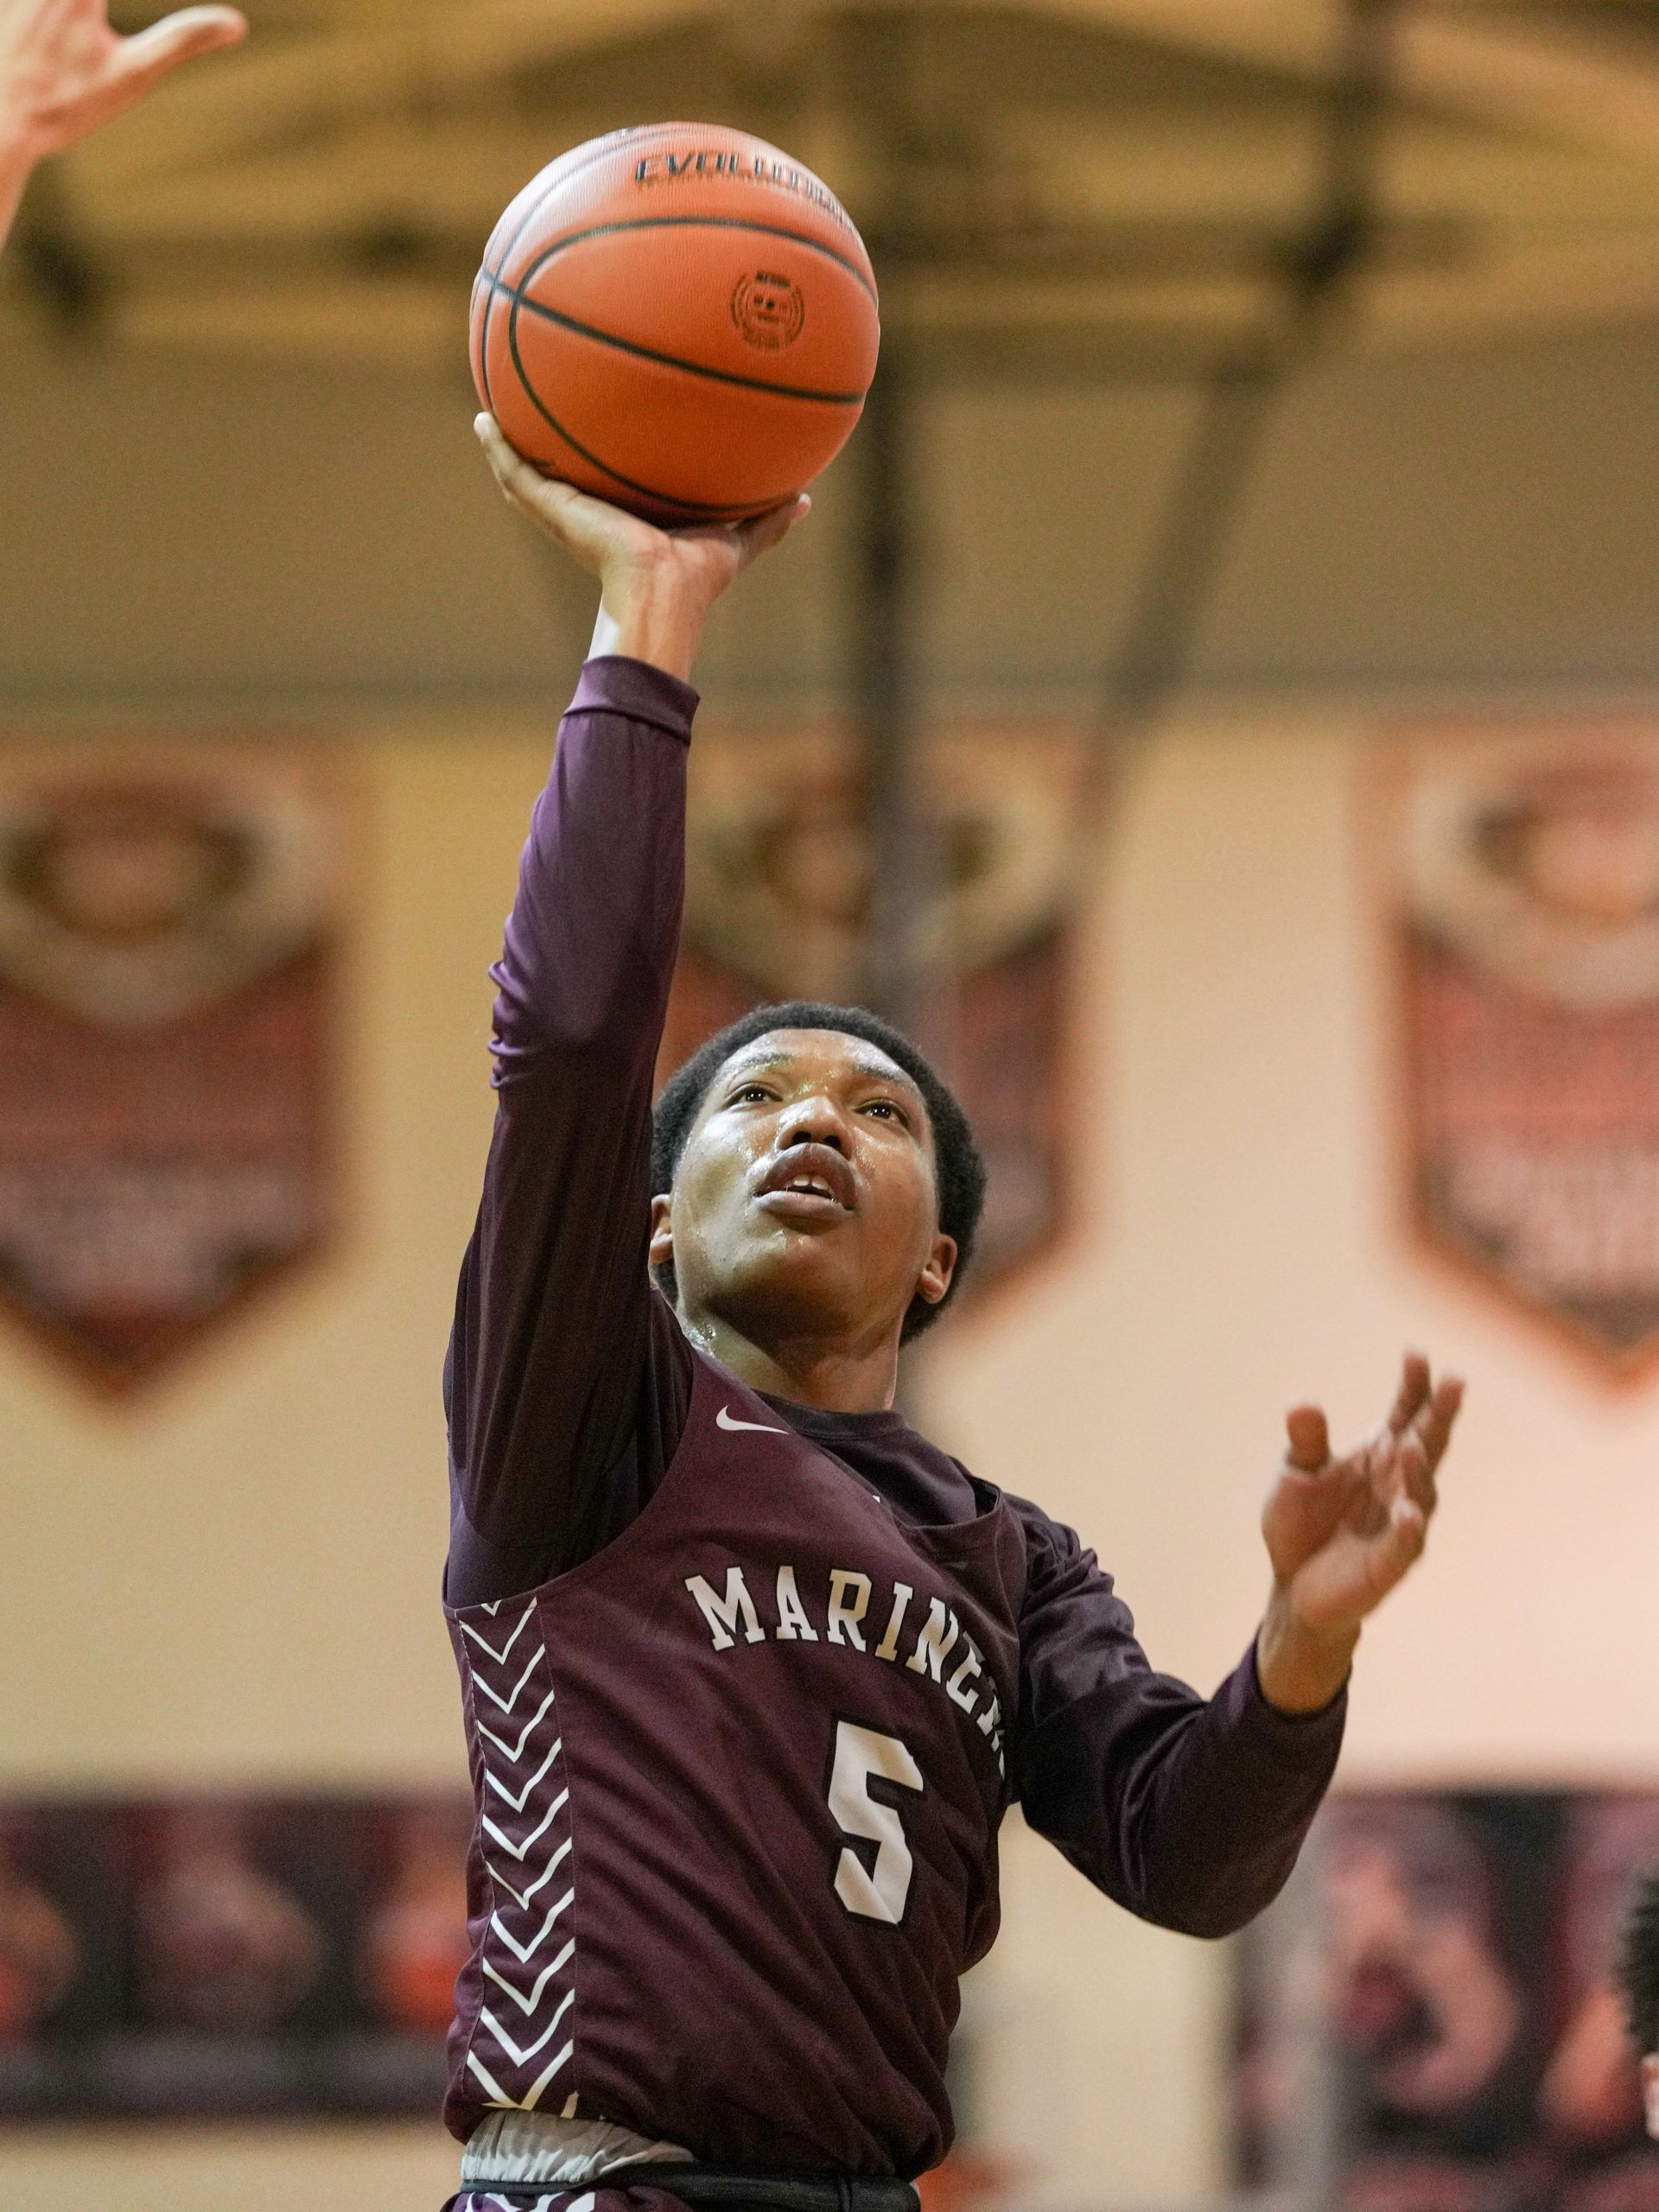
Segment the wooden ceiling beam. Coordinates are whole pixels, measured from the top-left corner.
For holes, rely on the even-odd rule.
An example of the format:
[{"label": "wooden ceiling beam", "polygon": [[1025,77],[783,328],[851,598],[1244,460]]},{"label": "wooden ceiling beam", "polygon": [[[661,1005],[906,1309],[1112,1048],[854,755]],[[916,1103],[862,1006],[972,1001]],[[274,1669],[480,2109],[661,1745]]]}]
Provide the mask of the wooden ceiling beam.
[{"label": "wooden ceiling beam", "polygon": [[[1659,160],[1659,70],[1630,46],[1584,27],[1541,29],[1533,22],[1505,22],[1500,9],[1481,22],[1410,3],[1401,7],[1393,33],[1393,69],[1399,94],[1468,120],[1595,147],[1644,162]],[[1332,0],[1052,0],[1068,17],[1117,29],[1177,50],[1319,85],[1329,81],[1337,62],[1340,15]]]},{"label": "wooden ceiling beam", "polygon": [[419,111],[523,67],[545,62],[596,43],[705,15],[709,0],[605,0],[603,14],[575,3],[554,9],[543,0],[480,0],[446,9],[435,0],[412,0],[392,26],[370,32],[359,28],[249,46],[210,67],[181,73],[113,129],[88,140],[66,158],[89,191],[111,193],[151,176],[191,169],[302,135],[316,137],[362,119]]},{"label": "wooden ceiling beam", "polygon": [[1344,342],[1363,352],[1488,341],[1524,329],[1540,330],[1631,321],[1659,315],[1659,235],[1564,246],[1514,246],[1461,270],[1397,270],[1373,272],[1358,285]]},{"label": "wooden ceiling beam", "polygon": [[[602,11],[571,0],[555,10],[540,0],[480,0],[445,9],[435,0],[409,0],[392,19],[353,14],[338,32],[271,40],[177,79],[143,107],[69,157],[90,192],[114,192],[149,176],[186,170],[257,147],[421,106],[586,46],[708,15],[709,0],[607,0]],[[1659,162],[1659,70],[1592,33],[1452,17],[1419,5],[1403,7],[1396,27],[1395,66],[1401,94],[1469,120],[1599,148],[1630,160]],[[1337,0],[1042,0],[1011,1],[1189,54],[1253,67],[1309,84],[1328,82],[1339,49]],[[1011,0],[964,0],[964,5],[1008,5]]]}]

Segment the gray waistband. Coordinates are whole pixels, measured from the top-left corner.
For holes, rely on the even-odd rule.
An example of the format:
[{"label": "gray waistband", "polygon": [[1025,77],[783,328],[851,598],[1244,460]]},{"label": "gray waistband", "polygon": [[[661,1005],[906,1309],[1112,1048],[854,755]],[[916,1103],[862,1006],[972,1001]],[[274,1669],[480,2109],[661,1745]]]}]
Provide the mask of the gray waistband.
[{"label": "gray waistband", "polygon": [[[913,2184],[893,2177],[868,2177],[842,2173],[723,2167],[677,2161],[634,2163],[597,2178],[586,2194],[569,2198],[569,2212],[592,2212],[597,2190],[624,2192],[652,2190],[678,2200],[690,2212],[920,2212],[920,2201]],[[489,2181],[465,2185],[444,2212],[453,2212],[464,2199],[469,2212],[552,2212],[555,2194],[538,2183]]]},{"label": "gray waistband", "polygon": [[691,2153],[680,2146],[637,2135],[619,2125],[516,2109],[491,2111],[463,2147],[461,2168],[461,2183],[534,2183],[577,2186],[618,2169],[638,2164],[691,2163]]}]

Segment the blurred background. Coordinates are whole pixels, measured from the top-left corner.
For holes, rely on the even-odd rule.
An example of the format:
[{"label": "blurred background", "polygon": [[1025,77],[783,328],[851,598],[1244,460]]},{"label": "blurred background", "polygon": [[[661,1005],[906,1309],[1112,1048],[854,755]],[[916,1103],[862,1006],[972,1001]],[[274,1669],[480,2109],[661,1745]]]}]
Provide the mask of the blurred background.
[{"label": "blurred background", "polygon": [[933,2205],[1116,2212],[1269,2198],[1415,2212],[1659,2208],[1606,1970],[1628,1878],[1659,1847],[1659,11],[1642,0],[1418,5],[1366,0],[1107,0],[871,7],[657,0],[253,0],[253,35],[37,175],[0,269],[0,2202],[140,2212],[437,2206],[455,2183],[432,2091],[460,1934],[458,1698],[437,1602],[445,1516],[439,1369],[490,1127],[487,980],[527,817],[592,624],[592,593],[505,515],[472,439],[466,300],[499,208],[555,152],[601,130],[671,113],[745,126],[816,168],[860,224],[882,286],[884,357],[863,426],[818,486],[812,521],[719,610],[699,671],[690,910],[668,1055],[755,999],[802,990],[865,997],[909,1020],[950,1067],[985,1134],[995,1180],[982,1281],[905,1377],[912,1417],[979,1472],[1076,1523],[1119,1580],[1156,1663],[1211,1688],[1244,1648],[1265,1590],[1255,1519],[1287,1402],[1317,1394],[1345,1433],[1377,1417],[1408,1341],[1471,1378],[1430,1561],[1365,1634],[1336,1802],[1285,1902],[1244,1943],[1206,1948],[1132,1923],[1010,1819],[1001,1943],[969,1983],[956,2075],[963,2140]]}]

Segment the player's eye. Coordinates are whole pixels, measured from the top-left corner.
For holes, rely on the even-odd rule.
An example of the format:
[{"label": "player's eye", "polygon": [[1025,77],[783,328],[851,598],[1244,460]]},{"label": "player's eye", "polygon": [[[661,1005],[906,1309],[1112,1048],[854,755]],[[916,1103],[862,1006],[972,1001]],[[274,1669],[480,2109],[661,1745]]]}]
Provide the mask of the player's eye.
[{"label": "player's eye", "polygon": [[884,1119],[894,1121],[907,1128],[911,1125],[909,1117],[895,1102],[885,1099],[877,1099],[868,1103],[863,1109],[866,1114]]},{"label": "player's eye", "polygon": [[770,1100],[774,1094],[765,1085],[759,1083],[748,1083],[737,1086],[728,1100],[728,1104]]}]

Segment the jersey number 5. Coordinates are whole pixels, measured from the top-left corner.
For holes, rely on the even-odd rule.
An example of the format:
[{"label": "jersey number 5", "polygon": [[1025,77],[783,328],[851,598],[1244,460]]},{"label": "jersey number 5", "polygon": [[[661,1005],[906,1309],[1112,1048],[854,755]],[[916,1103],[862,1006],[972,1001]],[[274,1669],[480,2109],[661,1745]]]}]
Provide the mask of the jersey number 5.
[{"label": "jersey number 5", "polygon": [[913,1861],[899,1809],[870,1796],[868,1785],[874,1779],[919,1794],[925,1789],[924,1779],[909,1750],[899,1738],[842,1720],[836,1724],[836,1746],[828,1799],[830,1814],[843,1834],[877,1846],[870,1864],[849,1846],[839,1853],[834,1882],[836,1895],[852,1915],[895,1925],[903,1919],[912,1878]]}]

